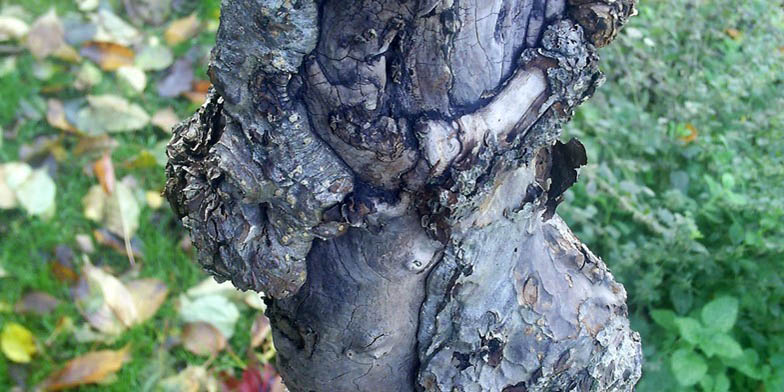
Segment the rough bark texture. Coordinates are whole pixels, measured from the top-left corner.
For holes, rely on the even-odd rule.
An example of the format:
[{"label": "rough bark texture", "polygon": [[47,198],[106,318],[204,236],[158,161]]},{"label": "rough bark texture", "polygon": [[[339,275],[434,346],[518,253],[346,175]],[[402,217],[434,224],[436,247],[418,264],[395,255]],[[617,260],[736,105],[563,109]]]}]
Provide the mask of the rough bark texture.
[{"label": "rough bark texture", "polygon": [[616,283],[604,263],[578,241],[554,211],[564,192],[577,178],[576,169],[587,161],[580,142],[558,143],[561,126],[602,81],[595,47],[606,45],[634,11],[633,0],[225,0],[210,69],[214,90],[196,115],[176,127],[169,149],[167,196],[193,237],[200,263],[220,280],[231,280],[237,287],[265,292],[281,371],[291,391],[630,391],[641,375],[639,336],[629,328],[623,287]]}]

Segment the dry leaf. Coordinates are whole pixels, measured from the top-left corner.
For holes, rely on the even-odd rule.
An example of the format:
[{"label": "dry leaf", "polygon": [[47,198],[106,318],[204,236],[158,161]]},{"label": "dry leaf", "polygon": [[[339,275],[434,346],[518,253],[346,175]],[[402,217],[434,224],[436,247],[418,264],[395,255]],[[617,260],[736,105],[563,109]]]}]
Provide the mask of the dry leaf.
[{"label": "dry leaf", "polygon": [[54,9],[50,9],[50,11],[40,17],[35,21],[27,34],[27,45],[31,52],[36,58],[40,59],[54,53],[65,43],[64,38],[64,30],[61,22]]},{"label": "dry leaf", "polygon": [[207,372],[206,368],[202,366],[188,365],[185,369],[175,376],[168,377],[160,382],[159,386],[163,392],[199,392],[203,391],[212,392],[218,390],[218,382],[212,375]]},{"label": "dry leaf", "polygon": [[93,167],[94,174],[96,175],[102,188],[105,193],[111,195],[114,191],[116,182],[114,169],[111,157],[107,151],[100,159],[94,162]]},{"label": "dry leaf", "polygon": [[93,40],[105,42],[111,42],[127,46],[132,46],[138,43],[142,36],[140,32],[134,27],[113,13],[107,8],[101,8],[98,13],[90,14],[90,19],[98,28]]},{"label": "dry leaf", "polygon": [[688,122],[685,126],[685,127],[690,133],[689,135],[682,137],[680,137],[680,140],[687,144],[697,139],[698,133],[697,129],[696,128],[693,124],[689,123]]},{"label": "dry leaf", "polygon": [[186,57],[175,62],[168,70],[165,77],[159,82],[157,91],[160,96],[170,98],[178,96],[190,90],[191,85],[194,78],[194,73],[192,68],[192,64]]},{"label": "dry leaf", "polygon": [[23,20],[10,16],[0,16],[0,41],[12,40],[18,40],[24,37],[29,31],[29,26]]},{"label": "dry leaf", "polygon": [[39,315],[45,315],[53,311],[59,305],[60,301],[47,293],[38,291],[27,292],[16,304],[14,308],[16,313],[23,314],[31,313]]},{"label": "dry leaf", "polygon": [[125,286],[131,295],[138,312],[136,323],[141,323],[151,318],[157,311],[163,303],[168,293],[168,288],[162,281],[152,278],[140,279],[127,282]]},{"label": "dry leaf", "polygon": [[117,141],[108,135],[104,134],[96,136],[85,136],[79,139],[79,141],[73,149],[73,153],[77,155],[81,155],[89,153],[103,152],[112,150],[120,145]]},{"label": "dry leaf", "polygon": [[212,325],[206,322],[195,322],[185,324],[181,337],[182,344],[185,349],[197,355],[205,356],[217,354],[226,347],[226,339],[220,331]]},{"label": "dry leaf", "polygon": [[20,363],[26,363],[30,362],[32,355],[37,351],[33,336],[31,332],[23,326],[17,323],[11,322],[4,325],[0,339],[0,345],[5,356],[12,361]]},{"label": "dry leaf", "polygon": [[83,271],[90,286],[99,288],[103,296],[105,302],[123,324],[124,326],[129,327],[133,325],[139,318],[139,313],[134,300],[126,286],[117,278],[92,265],[88,260],[85,260]]},{"label": "dry leaf", "polygon": [[[107,229],[101,228],[93,231],[96,240],[101,246],[106,246],[118,252],[127,256],[128,252],[125,242],[123,238],[114,234]],[[141,242],[135,237],[130,240],[130,248],[132,256],[136,259],[143,259],[144,255]]]},{"label": "dry leaf", "polygon": [[114,71],[124,66],[129,66],[134,64],[134,54],[133,50],[125,46],[116,43],[108,42],[103,42],[91,41],[85,43],[80,50],[80,54],[99,65],[104,71]]},{"label": "dry leaf", "polygon": [[234,328],[240,314],[235,304],[231,302],[223,296],[215,295],[208,295],[196,298],[192,300],[183,294],[180,298],[180,316],[186,322],[192,322],[203,321],[211,324],[221,332],[226,339],[230,339],[233,334]]},{"label": "dry leaf", "polygon": [[52,126],[59,129],[71,132],[75,132],[76,130],[74,126],[68,122],[62,101],[52,98],[47,101],[47,113],[46,115],[48,123]]},{"label": "dry leaf", "polygon": [[20,204],[29,215],[40,215],[44,217],[52,217],[55,211],[55,203],[56,185],[44,168],[33,170],[28,164],[21,162],[9,162],[0,165],[0,208],[13,208]]},{"label": "dry leaf", "polygon": [[83,197],[82,201],[84,209],[84,215],[89,219],[96,222],[100,222],[103,220],[107,196],[105,192],[100,185],[93,185],[88,191],[88,193]]},{"label": "dry leaf", "polygon": [[163,204],[163,197],[160,192],[156,191],[147,191],[145,194],[146,201],[148,206],[153,209],[159,209]]},{"label": "dry leaf", "polygon": [[169,45],[172,46],[176,45],[194,36],[198,31],[200,27],[200,22],[195,13],[187,17],[173,21],[166,30],[164,34],[164,38]]},{"label": "dry leaf", "polygon": [[251,338],[251,348],[255,348],[261,345],[266,338],[270,332],[270,323],[267,317],[262,314],[263,313],[258,313],[255,318],[251,328],[250,334]]},{"label": "dry leaf", "polygon": [[146,86],[147,80],[146,76],[143,70],[134,66],[123,66],[117,69],[117,78],[130,87],[134,92],[139,93],[143,92]]},{"label": "dry leaf", "polygon": [[103,95],[87,96],[88,106],[78,111],[75,122],[77,128],[91,135],[97,135],[109,132],[120,132],[137,130],[142,128],[149,123],[149,115],[139,105],[130,103],[124,98],[114,95]]},{"label": "dry leaf", "polygon": [[83,90],[88,89],[98,84],[102,79],[103,75],[100,69],[94,65],[90,62],[84,62],[79,70],[76,75],[76,79],[74,82],[74,87],[78,89]]},{"label": "dry leaf", "polygon": [[725,32],[728,36],[734,40],[736,40],[740,37],[741,33],[740,31],[734,28],[729,28],[725,29]]},{"label": "dry leaf", "polygon": [[126,346],[118,351],[110,350],[103,350],[89,353],[68,361],[63,369],[49,376],[42,384],[45,389],[49,391],[53,391],[65,389],[81,385],[99,383],[103,381],[108,377],[115,374],[130,358],[129,351],[129,346]]},{"label": "dry leaf", "polygon": [[167,133],[171,133],[173,128],[180,120],[180,119],[171,107],[167,107],[154,113],[151,119],[151,123]]},{"label": "dry leaf", "polygon": [[173,61],[173,55],[171,51],[168,47],[159,44],[157,40],[142,48],[141,50],[136,56],[135,61],[135,65],[139,68],[145,71],[160,71],[170,66]]},{"label": "dry leaf", "polygon": [[95,250],[91,237],[87,234],[77,234],[75,237],[76,242],[82,252],[89,254],[93,253]]}]

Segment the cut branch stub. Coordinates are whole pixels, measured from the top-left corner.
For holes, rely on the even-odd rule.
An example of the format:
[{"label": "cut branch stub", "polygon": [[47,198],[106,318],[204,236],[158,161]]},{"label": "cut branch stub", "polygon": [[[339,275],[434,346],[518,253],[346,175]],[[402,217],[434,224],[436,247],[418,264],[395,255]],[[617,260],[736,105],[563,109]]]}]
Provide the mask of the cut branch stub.
[{"label": "cut branch stub", "polygon": [[166,195],[192,236],[202,265],[219,279],[232,281],[237,287],[265,292],[280,369],[291,391],[362,390],[414,391],[546,390],[569,389],[630,390],[640,375],[640,346],[626,319],[625,293],[600,260],[582,245],[554,212],[565,190],[577,179],[576,169],[587,162],[580,142],[557,143],[562,126],[603,81],[595,47],[606,45],[634,12],[632,0],[477,0],[451,1],[227,0],[222,3],[221,22],[209,72],[214,88],[197,115],[176,127],[168,151]]}]

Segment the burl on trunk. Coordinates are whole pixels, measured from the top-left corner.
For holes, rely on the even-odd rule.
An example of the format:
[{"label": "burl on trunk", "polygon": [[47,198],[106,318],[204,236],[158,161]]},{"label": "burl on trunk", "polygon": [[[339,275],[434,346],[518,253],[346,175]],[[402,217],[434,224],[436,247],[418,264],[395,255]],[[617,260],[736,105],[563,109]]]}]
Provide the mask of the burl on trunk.
[{"label": "burl on trunk", "polygon": [[220,280],[231,280],[236,287],[264,292],[273,328],[278,367],[291,391],[631,391],[642,373],[639,336],[629,328],[624,290],[607,269],[570,231],[554,210],[587,158],[579,141],[557,142],[562,125],[602,82],[596,48],[608,44],[634,11],[633,0],[225,0],[209,73],[214,88],[203,107],[189,120],[177,125],[168,148],[167,197],[193,238],[201,265]]}]

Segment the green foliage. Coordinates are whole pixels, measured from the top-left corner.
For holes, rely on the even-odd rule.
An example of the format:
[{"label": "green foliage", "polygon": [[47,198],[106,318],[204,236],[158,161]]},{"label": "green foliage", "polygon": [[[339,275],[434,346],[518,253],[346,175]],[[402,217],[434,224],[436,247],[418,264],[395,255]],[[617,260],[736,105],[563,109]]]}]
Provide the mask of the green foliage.
[{"label": "green foliage", "polygon": [[627,289],[633,325],[642,335],[646,363],[639,391],[703,390],[708,391],[781,391],[783,383],[784,330],[780,322],[784,300],[784,173],[784,86],[784,10],[768,1],[641,0],[638,14],[614,43],[601,52],[608,82],[578,113],[566,133],[585,142],[590,162],[559,212],[591,248],[602,256]]}]

